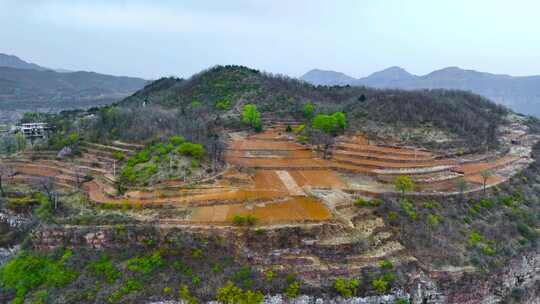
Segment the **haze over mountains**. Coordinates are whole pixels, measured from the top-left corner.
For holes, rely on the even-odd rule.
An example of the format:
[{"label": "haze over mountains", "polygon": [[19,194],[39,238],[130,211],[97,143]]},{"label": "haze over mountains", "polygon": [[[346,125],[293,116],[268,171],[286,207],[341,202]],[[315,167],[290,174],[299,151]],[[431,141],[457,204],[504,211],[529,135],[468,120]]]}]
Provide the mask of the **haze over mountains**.
[{"label": "haze over mountains", "polygon": [[13,55],[0,54],[0,121],[12,121],[18,117],[22,111],[58,111],[67,109],[84,108],[108,104],[122,99],[143,87],[148,82],[141,78],[105,75],[93,72],[81,71],[72,72],[65,70],[56,70],[44,67],[33,63],[29,63]]},{"label": "haze over mountains", "polygon": [[456,89],[474,92],[506,106],[517,112],[540,117],[540,76],[533,76],[515,77],[507,75],[494,74],[462,69],[457,67],[448,67],[422,76],[414,75],[399,67],[392,67],[361,78],[355,78],[339,72],[314,69],[303,75],[301,79],[315,85],[341,85],[368,86],[378,88],[393,88],[409,90],[424,89]]}]

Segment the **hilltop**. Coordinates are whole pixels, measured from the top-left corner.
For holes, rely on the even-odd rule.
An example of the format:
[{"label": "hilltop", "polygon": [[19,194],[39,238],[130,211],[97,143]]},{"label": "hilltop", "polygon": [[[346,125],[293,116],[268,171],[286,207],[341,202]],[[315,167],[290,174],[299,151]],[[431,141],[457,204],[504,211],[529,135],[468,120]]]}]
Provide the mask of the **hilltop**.
[{"label": "hilltop", "polygon": [[540,76],[533,76],[515,77],[507,75],[487,73],[453,67],[448,67],[420,76],[412,74],[399,67],[393,67],[372,74],[362,78],[355,78],[338,72],[315,70],[309,71],[300,78],[315,85],[341,85],[368,86],[378,88],[389,88],[410,90],[427,89],[452,89],[470,91],[483,96],[508,107],[515,111],[530,115],[540,116],[539,106],[540,100]]},{"label": "hilltop", "polygon": [[[174,111],[180,112],[173,119],[185,117],[188,111],[196,108],[200,112],[215,116],[219,114],[221,120],[227,122],[227,117],[239,117],[242,104],[254,103],[264,115],[283,115],[293,117],[302,117],[303,105],[308,102],[314,103],[321,113],[343,111],[349,118],[351,132],[361,131],[373,137],[390,140],[401,140],[407,138],[408,142],[435,147],[475,146],[478,142],[496,146],[496,130],[503,122],[508,110],[474,94],[458,91],[431,90],[427,91],[406,91],[360,87],[319,87],[291,78],[268,74],[240,66],[217,66],[186,79],[165,78],[157,80],[124,100],[116,104],[115,108],[139,112],[144,104],[147,113],[152,113],[151,108],[155,109],[155,114],[172,118]],[[226,108],[219,108],[219,104],[226,104]],[[174,110],[158,111],[157,108]],[[124,128],[125,133],[130,133],[128,128]],[[153,113],[144,117],[154,117]],[[128,135],[128,140],[136,137]],[[100,138],[108,137],[101,133]],[[162,124],[171,127],[173,124]]]}]

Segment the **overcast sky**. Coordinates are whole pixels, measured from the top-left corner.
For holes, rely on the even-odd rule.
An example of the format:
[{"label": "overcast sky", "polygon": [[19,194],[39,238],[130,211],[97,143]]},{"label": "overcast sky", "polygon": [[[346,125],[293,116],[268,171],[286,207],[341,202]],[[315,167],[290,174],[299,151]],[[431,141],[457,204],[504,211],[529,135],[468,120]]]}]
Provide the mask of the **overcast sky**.
[{"label": "overcast sky", "polygon": [[0,0],[0,53],[12,54],[47,67],[75,70],[91,70],[110,74],[136,76],[152,79],[163,76],[175,75],[185,77],[216,64],[240,64],[271,72],[299,76],[313,68],[337,70],[358,77],[394,65],[400,66],[415,74],[422,74],[447,66],[456,66],[484,71],[517,75],[540,74],[540,0],[361,0],[351,1],[293,0],[251,1],[247,0],[183,1],[62,0],[56,1],[34,0]]}]

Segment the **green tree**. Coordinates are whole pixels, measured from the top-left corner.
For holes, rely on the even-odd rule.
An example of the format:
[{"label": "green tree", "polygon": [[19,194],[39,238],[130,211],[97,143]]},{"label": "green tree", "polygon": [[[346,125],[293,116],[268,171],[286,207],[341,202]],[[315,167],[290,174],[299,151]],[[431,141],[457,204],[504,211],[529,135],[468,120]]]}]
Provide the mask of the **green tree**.
[{"label": "green tree", "polygon": [[344,113],[342,112],[335,112],[335,113],[331,115],[336,119],[337,126],[341,129],[343,130],[345,129],[347,124],[346,122],[346,118]]},{"label": "green tree", "polygon": [[408,176],[399,176],[395,178],[394,183],[395,189],[400,192],[403,198],[407,192],[414,190],[415,185],[413,180]]},{"label": "green tree", "polygon": [[315,111],[315,106],[310,102],[309,102],[304,105],[303,110],[304,116],[308,119],[312,119]]},{"label": "green tree", "polygon": [[262,128],[260,116],[260,114],[257,110],[257,109],[256,105],[252,104],[246,104],[243,108],[242,119],[243,123],[249,125],[257,131],[260,131]]},{"label": "green tree", "polygon": [[329,115],[319,114],[313,119],[312,123],[312,127],[316,129],[320,130],[328,134],[332,133],[336,130],[338,122],[337,121],[336,117]]}]

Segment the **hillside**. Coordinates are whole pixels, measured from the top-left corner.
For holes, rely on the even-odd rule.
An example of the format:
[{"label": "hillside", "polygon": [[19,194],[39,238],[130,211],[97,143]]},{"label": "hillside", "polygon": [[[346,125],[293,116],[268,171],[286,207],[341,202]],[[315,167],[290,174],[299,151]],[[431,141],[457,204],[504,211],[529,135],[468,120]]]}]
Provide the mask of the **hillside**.
[{"label": "hillside", "polygon": [[[454,89],[474,92],[521,113],[531,115],[540,116],[540,76],[517,77],[479,72],[472,70],[466,70],[455,67],[450,67],[435,71],[422,76],[413,75],[401,68],[393,67],[370,75],[366,77],[357,79],[340,73],[327,71],[312,70],[300,78],[316,85],[345,85],[368,86],[378,88],[393,88],[410,90],[425,89]],[[336,78],[334,74],[342,74]]]},{"label": "hillside", "polygon": [[[242,66],[217,66],[187,79],[164,78],[151,83],[131,96],[110,106],[51,114],[26,115],[25,120],[45,120],[54,126],[46,139],[36,139],[30,148],[16,135],[6,135],[0,142],[0,250],[6,261],[0,269],[0,303],[36,301],[55,303],[199,303],[217,300],[223,303],[288,303],[301,295],[304,303],[486,303],[530,303],[538,297],[539,237],[538,223],[540,174],[538,122],[507,110],[479,96],[461,91],[407,91],[353,87],[316,87],[297,80],[265,74]],[[244,118],[260,119],[258,125]]]},{"label": "hillside", "polygon": [[16,114],[26,111],[58,111],[66,109],[85,108],[109,104],[125,97],[141,88],[146,84],[146,80],[130,77],[122,77],[100,74],[92,72],[58,72],[25,62],[14,56],[0,55],[0,121],[7,121],[19,116]]},{"label": "hillside", "polygon": [[[451,146],[466,143],[472,147],[479,143],[495,144],[496,129],[503,121],[506,110],[477,95],[458,91],[444,91],[440,90],[411,92],[394,90],[383,90],[360,87],[318,87],[290,78],[275,76],[240,66],[219,66],[197,74],[186,80],[170,78],[165,78],[154,82],[117,104],[118,109],[150,113],[150,108],[170,109],[180,112],[156,110],[156,115],[169,117],[172,123],[163,123],[171,132],[183,121],[180,117],[192,121],[191,112],[195,107],[197,112],[215,116],[219,114],[221,120],[231,117],[239,117],[241,104],[254,103],[264,115],[278,115],[283,112],[285,116],[301,117],[304,103],[313,102],[320,113],[343,111],[349,117],[351,131],[362,131],[377,138],[388,139],[388,135],[406,134],[405,129],[410,128],[411,134],[407,135],[409,141],[432,146]],[[130,121],[130,114],[122,118],[125,135],[130,134],[148,134],[151,122],[142,125],[134,121],[133,128],[138,131],[131,132],[125,127]],[[228,105],[226,110],[216,108],[220,101]],[[428,133],[421,131],[427,127],[433,130]],[[128,135],[129,139],[140,139],[132,135]],[[154,114],[148,114],[144,117],[154,117]],[[146,110],[141,110],[142,105],[147,106]],[[441,134],[438,138],[434,133]]]}]

